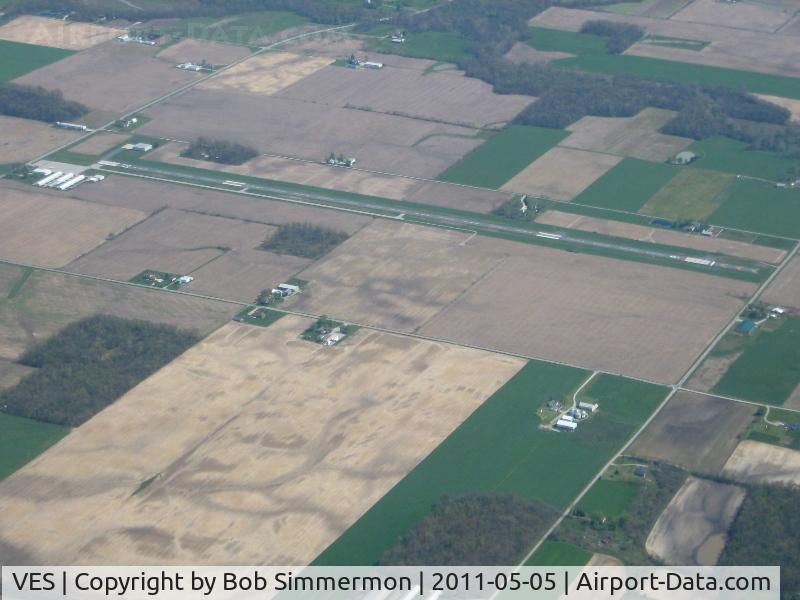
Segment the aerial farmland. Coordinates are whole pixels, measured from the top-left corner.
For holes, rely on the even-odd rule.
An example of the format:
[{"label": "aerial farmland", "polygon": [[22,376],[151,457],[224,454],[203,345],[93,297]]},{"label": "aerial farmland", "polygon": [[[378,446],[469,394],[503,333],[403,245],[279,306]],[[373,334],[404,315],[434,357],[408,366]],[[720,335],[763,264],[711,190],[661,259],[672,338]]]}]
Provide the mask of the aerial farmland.
[{"label": "aerial farmland", "polygon": [[586,0],[256,0],[249,2],[70,0],[62,4],[17,0],[0,5],[0,565],[304,565],[780,566],[783,598],[800,592],[800,391],[800,66],[800,7],[788,0],[643,0],[615,3]]}]

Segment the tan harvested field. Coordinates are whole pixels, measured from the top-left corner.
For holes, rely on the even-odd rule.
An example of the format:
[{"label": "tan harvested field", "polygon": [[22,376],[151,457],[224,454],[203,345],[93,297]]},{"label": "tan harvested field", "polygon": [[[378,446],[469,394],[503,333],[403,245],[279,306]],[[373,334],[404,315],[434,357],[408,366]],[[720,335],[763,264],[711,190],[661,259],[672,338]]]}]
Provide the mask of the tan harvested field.
[{"label": "tan harvested field", "polygon": [[697,478],[689,477],[656,521],[646,541],[646,549],[650,554],[671,565],[715,565],[727,541],[727,533],[745,497],[745,490],[740,487]]},{"label": "tan harvested field", "polygon": [[798,385],[793,391],[784,403],[782,407],[800,410],[800,385]]},{"label": "tan harvested field", "polygon": [[669,383],[676,382],[694,360],[744,304],[742,298],[753,293],[754,284],[665,267],[655,266],[476,237],[469,245],[493,251],[506,250],[510,257],[420,329],[423,334],[462,343],[580,365],[584,367]]},{"label": "tan harvested field", "polygon": [[461,244],[470,234],[408,224],[398,224],[379,219],[297,276],[310,282],[304,293],[284,302],[287,308],[315,314],[327,314],[357,322],[410,331],[416,330],[479,280],[502,260],[502,253]]},{"label": "tan harvested field", "polygon": [[[259,156],[239,166],[214,164],[213,169],[263,178],[398,200],[403,200],[478,212],[488,212],[510,200],[513,195],[505,192],[466,187],[440,182],[366,171],[356,168],[349,169],[334,167],[319,163],[272,156]],[[209,168],[208,162],[181,157],[180,152],[183,146],[175,143],[168,143],[148,155],[149,159],[201,168]]]},{"label": "tan harvested field", "polygon": [[245,302],[254,302],[262,289],[271,288],[285,281],[310,264],[311,260],[288,255],[279,255],[255,249],[241,249],[228,252],[191,273],[196,279],[186,288],[193,292]]},{"label": "tan harvested field", "polygon": [[791,10],[772,7],[761,4],[741,2],[721,2],[717,0],[695,0],[687,6],[673,15],[670,20],[696,23],[700,23],[733,28],[766,32],[775,32],[794,16],[797,7]]},{"label": "tan harvested field", "polygon": [[100,132],[69,148],[70,151],[92,155],[100,155],[105,153],[126,143],[131,138],[128,135],[109,132]]},{"label": "tan harvested field", "polygon": [[723,468],[722,475],[731,479],[745,483],[780,483],[792,485],[800,485],[800,451],[751,440],[742,440]]},{"label": "tan harvested field", "polygon": [[624,564],[617,558],[606,554],[594,553],[586,566],[589,567],[620,567]]},{"label": "tan harvested field", "polygon": [[[6,546],[5,564],[24,554],[38,563],[109,564],[307,564],[421,460],[490,395],[522,367],[525,361],[473,350],[363,330],[336,348],[326,348],[297,338],[310,321],[290,315],[265,328],[230,323],[178,358],[28,465],[0,483],[0,549]],[[156,475],[157,479],[144,491],[132,496],[140,483]]]},{"label": "tan harvested field", "polygon": [[128,285],[107,283],[89,279],[64,275],[57,273],[37,271],[33,273],[14,298],[0,297],[0,359],[15,360],[35,343],[52,335],[71,322],[99,313],[134,319],[142,319],[169,324],[205,334],[229,320],[240,310],[240,306]]},{"label": "tan harvested field", "polygon": [[536,222],[545,224],[637,240],[682,247],[777,264],[787,255],[784,250],[716,237],[709,237],[677,231],[579,215],[553,210],[548,210],[536,218]]},{"label": "tan harvested field", "polygon": [[516,42],[512,48],[504,55],[504,58],[518,64],[526,64],[547,63],[553,60],[568,58],[575,55],[564,52],[554,51],[546,51],[538,50],[523,42]]},{"label": "tan harvested field", "polygon": [[790,307],[796,310],[800,310],[800,258],[794,257],[787,265],[765,291],[763,295],[763,300],[770,303]]},{"label": "tan harvested field", "polygon": [[80,137],[80,133],[57,128],[49,124],[32,120],[0,115],[0,164],[8,164],[33,159],[47,152],[53,148],[67,143]]},{"label": "tan harvested field", "polygon": [[359,168],[431,179],[460,159],[482,142],[474,129],[391,115],[242,92],[201,89],[194,89],[150,108],[145,113],[154,119],[140,128],[142,133],[184,140],[202,136],[232,140],[249,145],[266,154],[295,157],[312,161],[323,161],[332,151],[357,158]]},{"label": "tan harvested field", "polygon": [[71,50],[82,50],[112,39],[124,33],[124,29],[115,28],[86,23],[26,15],[22,15],[0,27],[0,39],[60,48]]},{"label": "tan harvested field", "polygon": [[[124,280],[130,279],[148,268],[178,274],[189,274],[203,265],[220,257],[226,253],[226,247],[236,251],[255,249],[263,240],[275,233],[275,228],[266,225],[227,218],[167,209],[150,217],[116,238],[108,242],[69,265],[70,271]],[[264,253],[265,263],[269,258],[270,254]]]},{"label": "tan harvested field", "polygon": [[[707,24],[693,23],[631,15],[627,15],[605,12],[601,14],[602,19],[639,25],[651,34],[712,42],[709,46],[700,51],[666,47],[643,43],[635,44],[625,53],[728,68],[758,71],[782,75],[800,76],[800,63],[795,59],[800,52],[800,36],[778,35]],[[531,25],[578,32],[585,21],[598,19],[598,13],[593,11],[552,7],[532,19]]]},{"label": "tan harvested field", "polygon": [[662,134],[657,131],[673,118],[676,113],[664,109],[647,108],[634,117],[626,118],[615,118],[586,116],[566,128],[572,133],[559,146],[607,153],[659,162],[664,162],[688,146],[693,140],[676,136]]},{"label": "tan harvested field", "polygon": [[625,453],[643,458],[678,465],[692,472],[697,472],[717,476],[738,444],[738,436],[750,424],[756,409],[752,406],[716,397],[682,391],[674,396]]},{"label": "tan harvested field", "polygon": [[0,214],[4,215],[0,223],[0,258],[21,263],[50,267],[61,267],[83,254],[103,243],[109,234],[117,234],[145,218],[145,214],[136,210],[93,205],[69,198],[40,194],[28,186],[3,182],[0,186]]},{"label": "tan harvested field", "polygon": [[535,99],[528,96],[494,94],[491,85],[474,78],[468,78],[462,72],[453,70],[425,72],[414,69],[392,67],[392,58],[381,70],[343,68],[338,66],[328,66],[283,89],[277,95],[284,98],[339,107],[352,107],[383,113],[426,119],[476,128],[501,127],[511,120]]},{"label": "tan harvested field", "polygon": [[244,92],[262,95],[271,95],[307,77],[331,63],[329,58],[315,58],[287,52],[260,53],[205,81],[197,87],[205,89],[238,92]]},{"label": "tan harvested field", "polygon": [[250,55],[251,51],[247,47],[192,38],[188,38],[158,51],[157,58],[175,64],[187,62],[199,63],[204,59],[213,65],[229,64]]},{"label": "tan harvested field", "polygon": [[791,120],[796,122],[800,121],[800,100],[762,94],[756,94],[757,97],[768,102],[782,106],[791,112]]},{"label": "tan harvested field", "polygon": [[579,194],[605,173],[621,161],[623,157],[560,147],[555,147],[544,154],[503,185],[504,190],[562,200],[570,200]]},{"label": "tan harvested field", "polygon": [[692,375],[687,384],[688,387],[694,390],[705,392],[710,392],[716,385],[727,371],[730,366],[741,354],[739,351],[721,356],[710,356],[706,358]]},{"label": "tan harvested field", "polygon": [[35,370],[34,368],[25,366],[14,362],[11,362],[0,359],[0,390],[6,389],[14,386],[23,378]]},{"label": "tan harvested field", "polygon": [[112,120],[116,115],[132,110],[157,97],[199,78],[200,74],[178,69],[153,57],[155,50],[148,46],[115,42],[89,49],[15,79],[16,83],[42,86],[52,90],[61,90],[67,99],[80,102],[97,111],[96,119]]},{"label": "tan harvested field", "polygon": [[111,175],[98,186],[80,186],[69,192],[71,196],[100,204],[129,207],[148,212],[152,212],[166,207],[240,219],[268,225],[277,225],[295,222],[307,222],[344,231],[351,235],[373,220],[371,217],[277,201],[199,188],[157,182],[139,178]]}]

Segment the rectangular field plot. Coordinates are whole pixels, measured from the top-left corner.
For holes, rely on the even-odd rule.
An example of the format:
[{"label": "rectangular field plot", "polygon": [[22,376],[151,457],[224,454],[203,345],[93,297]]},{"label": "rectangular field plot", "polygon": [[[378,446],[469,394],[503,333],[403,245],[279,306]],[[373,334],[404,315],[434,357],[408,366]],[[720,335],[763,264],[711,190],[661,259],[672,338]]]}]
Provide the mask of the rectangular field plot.
[{"label": "rectangular field plot", "polygon": [[703,23],[712,25],[773,33],[782,27],[792,16],[793,12],[782,10],[778,7],[771,7],[765,4],[761,4],[740,2],[728,3],[711,0],[696,0],[670,17],[674,21],[683,21],[693,23]]},{"label": "rectangular field plot", "polygon": [[726,463],[722,471],[722,476],[744,483],[765,483],[795,485],[800,485],[800,451],[752,440],[745,440],[740,442],[736,449]]},{"label": "rectangular field plot", "polygon": [[276,52],[260,54],[238,64],[220,74],[205,81],[199,87],[212,90],[239,92],[247,92],[255,94],[271,95],[307,77],[331,63],[330,59],[308,57],[286,52]]},{"label": "rectangular field plot", "polygon": [[191,291],[223,293],[224,298],[246,301],[252,301],[260,290],[276,285],[304,267],[310,261],[280,256],[255,249],[276,231],[275,227],[239,220],[167,209],[150,217],[135,227],[68,265],[72,271],[127,281],[148,268],[180,275],[191,274],[195,279],[188,287]]},{"label": "rectangular field plot", "polygon": [[138,44],[113,43],[91,48],[19,78],[16,83],[39,86],[52,90],[61,90],[66,99],[80,102],[96,112],[94,119],[97,123],[90,120],[89,124],[103,125],[119,114],[132,110],[147,102],[198,78],[199,74],[176,68],[168,62],[158,60],[153,56],[155,49]]},{"label": "rectangular field plot", "polygon": [[503,254],[490,248],[483,250],[462,244],[469,234],[406,224],[398,225],[384,221],[377,221],[342,244],[321,260],[296,276],[309,282],[304,294],[288,299],[286,308],[314,314],[325,314],[362,323],[413,331],[421,326],[480,279],[503,259]]},{"label": "rectangular field plot", "polygon": [[199,136],[231,140],[251,146],[262,153],[306,159],[313,162],[323,162],[331,152],[356,158],[358,167],[379,172],[432,178],[467,154],[481,142],[475,129],[349,108],[341,108],[262,94],[211,89],[194,89],[146,110],[146,115],[153,119],[138,130],[145,134],[182,140],[189,140]]},{"label": "rectangular field plot", "polygon": [[[675,220],[705,220],[725,201],[726,197],[725,193],[726,189],[733,179],[731,175],[696,169],[683,169],[641,207],[640,212],[647,215]],[[711,219],[713,223],[717,224],[717,220]]]},{"label": "rectangular field plot", "polygon": [[752,284],[673,269],[503,242],[476,238],[475,244],[497,250],[508,249],[509,257],[430,321],[421,330],[424,334],[464,343],[515,352],[663,382],[675,382],[742,304],[742,299],[754,291]]},{"label": "rectangular field plot", "polygon": [[516,125],[512,125],[482,144],[462,160],[439,175],[439,180],[479,187],[498,188],[525,168],[564,138],[567,134],[558,130]]},{"label": "rectangular field plot", "polygon": [[622,157],[573,149],[558,146],[552,149],[537,159],[502,186],[504,190],[562,200],[571,200],[582,192],[595,181],[621,161]]},{"label": "rectangular field plot", "polygon": [[592,557],[592,553],[577,546],[564,542],[546,540],[537,550],[526,563],[526,565],[533,566],[583,566],[587,564]]},{"label": "rectangular field plot", "polygon": [[732,227],[769,234],[796,238],[800,237],[800,191],[793,188],[777,188],[774,184],[762,181],[740,179],[735,181],[725,190],[723,203],[709,216],[709,220],[716,225]]},{"label": "rectangular field plot", "polygon": [[689,149],[699,156],[698,160],[692,163],[692,167],[744,175],[759,179],[764,178],[777,181],[787,177],[791,171],[796,165],[796,161],[773,152],[748,150],[746,143],[723,137],[716,137],[692,143]]},{"label": "rectangular field plot", "polygon": [[[715,393],[751,400],[755,402],[781,405],[786,401],[800,383],[800,318],[786,318],[777,327],[754,332],[743,342],[741,354],[735,359],[713,389]],[[727,334],[742,338],[740,334]]]},{"label": "rectangular field plot", "polygon": [[[123,396],[34,463],[0,483],[0,507],[6,517],[0,525],[0,549],[5,541],[42,562],[58,560],[118,564],[157,560],[165,564],[271,563],[307,564],[455,429],[486,399],[523,367],[523,361],[473,350],[361,330],[333,349],[299,339],[310,320],[287,315],[266,328],[230,323]],[[46,524],[40,517],[42,509],[54,518]],[[51,532],[43,543],[44,526]]]},{"label": "rectangular field plot", "polygon": [[626,453],[634,456],[679,465],[691,471],[717,475],[735,448],[740,434],[745,430],[752,419],[756,409],[752,406],[712,396],[681,391],[675,395],[635,441]]},{"label": "rectangular field plot", "polygon": [[[373,172],[358,169],[342,168],[319,163],[271,156],[259,156],[241,165],[214,165],[214,169],[255,177],[396,200],[400,200],[485,213],[503,204],[512,198],[512,194],[506,192],[452,185],[447,183]],[[179,156],[182,146],[170,143],[149,154],[147,159],[206,169],[210,163]]]},{"label": "rectangular field plot", "polygon": [[11,80],[49,64],[58,61],[71,55],[72,51],[25,43],[4,40],[0,40],[0,82]]},{"label": "rectangular field plot", "polygon": [[97,314],[103,314],[132,319],[140,319],[169,324],[184,329],[192,330],[204,335],[229,320],[241,308],[236,305],[163,292],[130,285],[114,284],[42,271],[21,272],[7,296],[0,297],[0,359],[12,361],[17,359],[33,344],[54,334],[69,323]]},{"label": "rectangular field plot", "polygon": [[37,456],[68,433],[70,428],[11,415],[0,412],[0,481]]},{"label": "rectangular field plot", "polygon": [[673,167],[663,164],[628,158],[624,160],[603,175],[584,191],[575,198],[575,202],[600,207],[634,212],[639,210],[645,202],[679,172]]},{"label": "rectangular field plot", "polygon": [[560,144],[566,147],[606,153],[652,161],[661,163],[678,153],[691,143],[691,139],[660,134],[658,130],[675,117],[675,112],[659,109],[647,108],[632,118],[615,118],[586,116],[566,128],[572,133]]},{"label": "rectangular field plot", "polygon": [[[602,382],[596,391],[602,409],[573,433],[562,433],[539,427],[537,408],[546,405],[549,398],[568,400],[589,374],[582,370],[530,361],[517,375],[496,392],[422,462],[401,481],[317,559],[316,563],[330,565],[355,564],[373,564],[407,531],[428,514],[443,494],[454,496],[483,491],[517,494],[561,508],[567,504],[625,441],[641,422],[641,415],[651,412],[667,391],[663,388],[612,377],[608,383]],[[616,403],[616,396],[628,396],[632,393],[637,397],[638,409],[631,412],[624,402]],[[539,541],[530,539],[531,548]]]},{"label": "rectangular field plot", "polygon": [[477,128],[499,127],[507,123],[533,101],[530,96],[494,94],[491,85],[474,78],[469,78],[459,71],[425,71],[394,67],[392,57],[387,57],[382,70],[346,69],[336,66],[328,66],[281,90],[278,96],[309,102],[319,102],[339,107],[356,107],[372,111],[409,116]]},{"label": "rectangular field plot", "polygon": [[58,195],[47,195],[34,191],[32,187],[3,181],[0,185],[0,212],[3,216],[0,226],[0,258],[39,266],[60,267],[103,243],[109,234],[115,235],[145,218],[145,213],[131,209],[100,206]]},{"label": "rectangular field plot", "polygon": [[27,15],[23,15],[16,18],[0,27],[0,40],[5,40],[69,50],[82,50],[109,40],[124,33],[124,29],[114,28],[87,23]]},{"label": "rectangular field plot", "polygon": [[774,304],[789,307],[800,311],[800,258],[795,257],[789,262],[773,282],[769,286],[765,291],[762,297],[764,301]]},{"label": "rectangular field plot", "polygon": [[76,132],[57,128],[47,123],[2,115],[0,121],[0,164],[11,164],[32,159],[46,153],[53,148],[67,143],[78,138],[80,134]]}]

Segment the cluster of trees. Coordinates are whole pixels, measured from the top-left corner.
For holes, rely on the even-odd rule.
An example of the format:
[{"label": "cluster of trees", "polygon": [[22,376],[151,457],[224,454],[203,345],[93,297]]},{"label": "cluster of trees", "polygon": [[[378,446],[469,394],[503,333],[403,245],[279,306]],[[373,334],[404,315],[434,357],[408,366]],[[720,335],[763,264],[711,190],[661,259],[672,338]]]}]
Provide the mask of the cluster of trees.
[{"label": "cluster of trees", "polygon": [[87,113],[88,108],[77,102],[65,100],[61,92],[57,90],[52,91],[36,86],[21,85],[12,83],[1,83],[0,88],[0,114],[48,122],[73,120]]},{"label": "cluster of trees", "polygon": [[644,37],[645,32],[642,28],[635,25],[605,20],[594,20],[585,22],[581,29],[582,33],[591,34],[607,38],[607,49],[609,53],[616,54],[621,54],[631,46],[640,40]]},{"label": "cluster of trees", "polygon": [[444,495],[435,506],[433,513],[400,539],[396,545],[385,553],[380,562],[385,565],[504,565],[517,564],[531,548],[557,516],[557,510],[540,502],[513,495],[490,493],[477,493],[455,498]]},{"label": "cluster of trees", "polygon": [[800,503],[800,488],[774,485],[761,485],[748,487],[746,496],[728,534],[728,540],[717,564],[730,566],[743,565],[781,565],[781,598],[797,598],[800,593],[800,513],[796,510]]},{"label": "cluster of trees", "polygon": [[329,228],[313,225],[309,223],[289,223],[279,227],[277,232],[261,244],[261,249],[281,254],[288,254],[305,258],[315,259],[325,254],[348,238],[346,233]]},{"label": "cluster of trees", "polygon": [[180,155],[189,158],[209,161],[223,164],[236,165],[240,165],[257,156],[258,152],[253,148],[229,141],[212,139],[200,137],[189,145]]},{"label": "cluster of trees", "polygon": [[108,316],[96,316],[69,325],[59,333],[25,353],[18,362],[37,369],[24,378],[15,386],[0,393],[0,409],[11,414],[69,426],[78,426],[109,405],[141,381],[172,360],[199,340],[197,335],[170,326]]},{"label": "cluster of trees", "polygon": [[69,13],[71,19],[83,21],[95,21],[102,18],[111,19],[121,18],[137,21],[158,18],[174,17],[179,18],[234,15],[246,12],[262,10],[283,10],[296,12],[316,22],[335,24],[357,21],[369,17],[380,3],[361,0],[175,0],[158,3],[148,3],[140,8],[120,2],[89,0],[11,0],[5,10],[10,15],[26,13],[51,13],[62,15]]}]

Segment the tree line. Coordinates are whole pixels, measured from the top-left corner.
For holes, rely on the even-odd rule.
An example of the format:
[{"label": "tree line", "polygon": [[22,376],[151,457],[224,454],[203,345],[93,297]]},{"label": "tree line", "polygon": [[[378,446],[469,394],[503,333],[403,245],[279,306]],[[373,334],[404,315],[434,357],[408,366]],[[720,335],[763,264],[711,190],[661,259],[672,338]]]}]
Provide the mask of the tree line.
[{"label": "tree line", "polygon": [[261,10],[271,10],[292,11],[318,23],[339,24],[361,20],[369,17],[380,3],[361,0],[176,0],[159,3],[148,3],[140,8],[120,2],[88,2],[84,0],[11,0],[5,10],[8,15],[44,13],[50,12],[60,15],[69,14],[71,19],[81,21],[96,21],[100,19],[125,19],[137,21],[159,18],[219,17]]},{"label": "tree line", "polygon": [[[491,83],[497,93],[531,95],[540,98],[517,117],[517,123],[561,129],[585,116],[630,117],[649,106],[677,111],[677,116],[662,128],[663,133],[701,139],[713,136],[724,135],[747,143],[750,148],[800,155],[800,126],[790,122],[789,110],[757,98],[743,90],[689,83],[654,81],[630,74],[606,75],[542,64],[514,64],[502,57],[517,41],[526,41],[530,35],[527,24],[532,17],[552,5],[580,6],[598,4],[590,1],[542,0],[455,0],[433,11],[398,17],[398,24],[411,33],[431,30],[457,32],[470,40],[465,54],[457,64],[467,75]],[[586,23],[585,31],[607,37],[609,52],[621,52],[643,34],[638,27],[596,21]]]},{"label": "tree line", "polygon": [[442,496],[435,506],[433,512],[402,537],[395,546],[385,553],[380,562],[384,565],[506,565],[517,564],[541,537],[557,516],[558,511],[549,505],[516,495],[493,493],[475,493],[460,497]]},{"label": "tree line", "polygon": [[64,99],[63,94],[58,90],[47,90],[41,87],[15,84],[11,83],[0,83],[0,114],[48,122],[67,121],[76,119],[87,113],[89,109],[85,106],[77,102]]},{"label": "tree line", "polygon": [[54,336],[36,346],[24,354],[18,362],[37,369],[25,377],[16,386],[0,392],[0,410],[11,414],[69,426],[77,426],[83,423],[194,344],[200,339],[197,335],[171,326],[136,320],[130,320],[109,316],[95,316],[70,324]]},{"label": "tree line", "polygon": [[222,164],[236,165],[240,165],[257,156],[258,152],[253,148],[237,143],[224,140],[220,140],[201,137],[191,143],[185,150],[181,152],[181,156],[189,158],[214,162]]},{"label": "tree line", "polygon": [[644,37],[645,32],[642,28],[635,25],[605,20],[592,20],[584,23],[580,31],[583,33],[595,35],[607,38],[607,42],[606,46],[609,53],[616,54],[621,54],[631,46],[640,40]]}]

